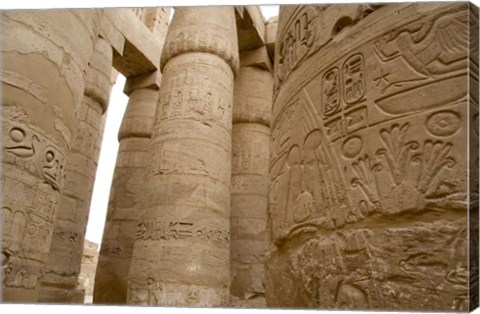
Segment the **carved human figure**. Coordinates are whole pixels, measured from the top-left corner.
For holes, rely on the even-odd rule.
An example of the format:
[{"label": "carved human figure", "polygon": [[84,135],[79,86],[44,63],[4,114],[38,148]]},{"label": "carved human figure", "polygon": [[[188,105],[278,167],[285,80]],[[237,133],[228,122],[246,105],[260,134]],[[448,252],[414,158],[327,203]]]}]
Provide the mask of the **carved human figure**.
[{"label": "carved human figure", "polygon": [[[269,219],[267,225],[270,235],[265,264],[266,297],[268,305],[355,309],[424,310],[444,311],[466,309],[469,305],[466,291],[470,281],[466,273],[468,253],[466,226],[471,212],[479,206],[468,200],[469,161],[464,152],[472,149],[471,133],[476,138],[476,131],[468,132],[468,117],[475,119],[477,103],[469,104],[467,87],[469,55],[468,45],[471,26],[468,22],[469,10],[467,5],[449,4],[436,6],[392,4],[367,8],[361,5],[340,5],[281,7],[275,65],[276,85],[271,138]],[[291,66],[287,49],[292,29],[298,30],[305,11],[312,24],[314,43],[305,57]],[[355,36],[355,42],[345,39]]]}]

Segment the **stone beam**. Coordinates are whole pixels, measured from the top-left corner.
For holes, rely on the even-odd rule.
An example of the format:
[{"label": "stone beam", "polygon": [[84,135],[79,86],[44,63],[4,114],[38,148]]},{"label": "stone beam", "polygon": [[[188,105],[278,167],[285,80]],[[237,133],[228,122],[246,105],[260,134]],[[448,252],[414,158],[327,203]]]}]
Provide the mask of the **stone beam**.
[{"label": "stone beam", "polygon": [[238,34],[239,50],[241,51],[248,50],[260,47],[265,44],[265,23],[262,15],[258,6],[240,6],[235,9],[236,15],[237,32]]},{"label": "stone beam", "polygon": [[[109,33],[104,35],[111,43],[114,48],[113,66],[126,77],[136,76],[153,72],[158,69],[161,49],[155,37],[143,23],[141,20],[135,17],[135,13],[129,9],[105,9],[105,15],[108,21],[105,24]],[[124,39],[123,47],[121,49],[122,41],[119,37],[120,33]]]},{"label": "stone beam", "polygon": [[268,52],[269,55],[272,60],[274,60],[274,55],[276,39],[278,26],[278,16],[274,16],[276,17],[272,17],[266,22],[265,27],[265,44],[267,48]]},{"label": "stone beam", "polygon": [[272,63],[266,46],[262,46],[262,47],[250,50],[240,52],[240,66],[256,66],[271,72],[273,71]]},{"label": "stone beam", "polygon": [[161,74],[159,70],[145,75],[134,76],[129,78],[126,83],[123,91],[125,95],[130,95],[132,91],[143,88],[147,88],[155,90],[159,90],[161,78]]}]

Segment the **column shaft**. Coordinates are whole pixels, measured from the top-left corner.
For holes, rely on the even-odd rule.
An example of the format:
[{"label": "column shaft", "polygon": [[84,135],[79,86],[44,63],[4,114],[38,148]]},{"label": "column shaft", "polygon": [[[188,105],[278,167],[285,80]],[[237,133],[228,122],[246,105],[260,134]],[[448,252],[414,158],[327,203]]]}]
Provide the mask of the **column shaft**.
[{"label": "column shaft", "polygon": [[211,7],[207,8],[177,8],[167,36],[162,58],[163,74],[158,105],[153,129],[144,205],[138,224],[128,284],[128,304],[167,305],[218,306],[226,305],[228,297],[229,271],[230,170],[231,162],[231,115],[233,96],[233,80],[238,60],[234,7]]},{"label": "column shaft", "polygon": [[232,151],[231,206],[231,246],[230,250],[231,258],[230,264],[231,270],[230,305],[237,306],[265,307],[264,274],[264,264],[267,208],[268,169],[270,153],[269,144],[270,131],[269,124],[272,104],[273,78],[269,71],[255,66],[242,66],[238,76],[235,81],[235,88],[233,114]]},{"label": "column shaft", "polygon": [[131,262],[133,245],[135,237],[138,215],[145,190],[145,169],[149,161],[148,156],[148,151],[150,144],[150,137],[158,96],[158,90],[143,88],[132,91],[119,133],[119,149],[115,168],[103,237],[95,279],[94,297],[93,302],[97,304],[125,304],[127,292],[127,277]]},{"label": "column shaft", "polygon": [[[103,237],[95,279],[93,302],[97,304],[127,304],[127,278],[130,268],[136,229],[145,189],[145,171],[149,162],[148,155],[153,122],[159,94],[157,85],[161,78],[160,70],[146,75],[128,78],[124,91],[130,97],[118,135],[119,143],[119,149],[112,184]],[[163,47],[166,34],[168,29],[170,8],[143,8],[142,19],[148,29],[154,34],[159,46]]]},{"label": "column shaft", "polygon": [[75,112],[83,94],[85,75],[97,35],[102,10],[46,10],[40,11],[18,11],[2,12],[3,41],[1,45],[2,65],[2,175],[1,184],[2,206],[2,280],[1,299],[5,302],[37,302],[38,280],[47,260],[57,214],[57,204],[64,185],[64,171],[72,144],[72,136],[75,132]]},{"label": "column shaft", "polygon": [[83,303],[83,297],[82,292],[75,289],[80,271],[83,247],[91,200],[103,133],[103,115],[108,105],[109,96],[111,89],[110,77],[112,69],[112,49],[109,43],[100,37],[97,41],[87,74],[85,93],[77,117],[76,134],[73,139],[69,162],[66,168],[65,181],[65,188],[59,200],[59,208],[48,259],[44,272],[39,297],[39,302]]}]

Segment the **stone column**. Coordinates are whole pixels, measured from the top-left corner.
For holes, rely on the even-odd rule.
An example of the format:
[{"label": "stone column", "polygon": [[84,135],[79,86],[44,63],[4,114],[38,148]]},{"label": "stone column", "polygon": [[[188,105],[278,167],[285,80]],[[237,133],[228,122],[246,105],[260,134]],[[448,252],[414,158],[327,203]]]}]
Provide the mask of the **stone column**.
[{"label": "stone column", "polygon": [[152,135],[149,165],[147,171],[144,205],[139,217],[128,284],[128,304],[212,306],[225,306],[228,300],[229,270],[230,171],[231,161],[231,117],[234,73],[238,66],[238,55],[234,7],[197,7],[193,8],[177,8],[168,33],[161,61],[163,76]]},{"label": "stone column", "polygon": [[[106,220],[97,269],[95,277],[95,284],[93,302],[97,304],[126,304],[127,288],[127,277],[131,262],[132,253],[141,201],[145,191],[145,169],[149,161],[148,151],[150,144],[150,138],[158,96],[158,88],[145,86],[136,88],[129,92],[129,102],[118,134],[119,148],[112,184]],[[128,79],[126,86],[131,85],[132,79]]]},{"label": "stone column", "polygon": [[58,211],[47,263],[44,271],[38,300],[42,302],[83,303],[83,296],[81,291],[76,290],[77,281],[81,265],[83,246],[90,208],[90,204],[103,134],[103,117],[108,105],[111,88],[110,77],[112,70],[112,48],[106,40],[99,38],[96,43],[94,52],[87,75],[84,95],[77,116],[76,132],[73,138],[69,162],[66,167],[64,189],[58,203]]},{"label": "stone column", "polygon": [[[248,62],[248,58],[244,58],[242,53],[240,72],[235,81],[235,87],[233,113],[231,201],[231,245],[230,250],[231,280],[230,293],[232,306],[265,307],[264,274],[264,265],[267,206],[268,171],[270,151],[269,147],[270,127],[270,114],[272,105],[273,77],[269,70]],[[261,48],[265,53],[267,63],[270,64],[266,48]]]},{"label": "stone column", "polygon": [[3,40],[1,44],[2,68],[2,175],[1,184],[2,206],[2,248],[1,267],[2,281],[1,298],[3,302],[36,302],[38,293],[38,279],[46,263],[53,233],[58,201],[63,189],[64,170],[72,144],[72,136],[75,132],[75,112],[83,94],[85,76],[97,36],[102,10],[38,10],[34,11],[2,11]]},{"label": "stone column", "polygon": [[[161,76],[160,70],[149,74],[128,78],[124,90],[129,97],[128,105],[118,134],[119,148],[110,195],[104,232],[95,279],[93,302],[97,304],[127,304],[127,278],[130,267],[138,217],[145,187],[145,169],[149,161],[148,153],[153,122],[158,99],[158,92]],[[155,37],[162,48],[168,28],[170,8],[142,8],[142,20]]]},{"label": "stone column", "polygon": [[[468,211],[472,208],[468,196],[468,155],[469,145],[468,80],[469,30],[468,3],[403,3],[378,6],[359,4],[340,4],[316,6],[283,6],[280,10],[275,59],[276,92],[272,120],[269,208],[270,241],[266,258],[266,295],[268,305],[278,307],[304,307],[357,310],[424,311],[468,311],[468,305]],[[440,41],[449,50],[438,49]]]}]

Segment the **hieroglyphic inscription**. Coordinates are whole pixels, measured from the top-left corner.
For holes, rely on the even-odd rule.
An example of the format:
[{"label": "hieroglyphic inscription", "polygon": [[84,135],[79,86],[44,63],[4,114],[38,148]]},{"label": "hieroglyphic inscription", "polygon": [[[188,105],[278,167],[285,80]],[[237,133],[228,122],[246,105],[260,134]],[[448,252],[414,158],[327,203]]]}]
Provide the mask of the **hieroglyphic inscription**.
[{"label": "hieroglyphic inscription", "polygon": [[[272,126],[268,226],[272,246],[266,257],[266,294],[270,304],[286,307],[293,306],[356,309],[411,309],[458,310],[467,308],[467,237],[465,227],[469,205],[467,190],[468,170],[465,152],[468,135],[466,128],[468,104],[467,100],[468,12],[466,5],[443,5],[432,7],[417,4],[385,6],[369,16],[370,20],[346,30],[343,39],[325,44],[325,49],[304,59],[292,68],[290,76],[295,79],[278,85]],[[286,28],[302,15],[300,9],[283,10],[288,21]],[[329,19],[328,14],[317,12],[320,21]],[[387,26],[379,31],[376,19]],[[292,297],[285,301],[285,293]]]},{"label": "hieroglyphic inscription", "polygon": [[[13,210],[8,207],[2,207],[1,213],[3,218],[2,233],[3,250],[13,253],[22,250],[29,258],[36,259],[46,258],[47,251],[51,235],[51,231],[52,223],[45,220],[42,216],[31,213],[25,213],[19,210]],[[39,255],[36,250],[41,250]]]},{"label": "hieroglyphic inscription", "polygon": [[[468,10],[461,10],[456,12],[432,15],[431,19],[423,20],[408,26],[401,28],[374,41],[372,48],[379,61],[382,65],[380,73],[376,75],[375,81],[381,88],[379,97],[375,101],[380,109],[387,113],[398,114],[433,108],[459,100],[466,95],[466,83],[464,75],[467,71],[468,41]],[[430,97],[433,93],[437,97]],[[402,67],[397,66],[402,63]]]},{"label": "hieroglyphic inscription", "polygon": [[56,144],[50,140],[39,131],[37,131],[23,123],[15,122],[6,119],[3,124],[4,140],[4,149],[6,153],[4,156],[5,163],[21,164],[29,171],[44,178],[46,183],[50,184],[54,190],[61,190],[64,179],[65,158],[62,152],[58,149]]},{"label": "hieroglyphic inscription", "polygon": [[279,41],[279,51],[277,76],[282,82],[297,64],[307,56],[314,43],[314,32],[315,30],[313,8],[306,7],[298,17],[291,23],[289,27],[283,31],[283,36]]},{"label": "hieroglyphic inscription", "polygon": [[330,116],[336,112],[340,106],[340,80],[338,68],[333,68],[324,73],[322,84],[323,82],[322,93],[323,91],[322,108],[322,114],[326,117]]},{"label": "hieroglyphic inscription", "polygon": [[354,54],[346,60],[343,66],[343,89],[345,102],[348,104],[353,104],[360,101],[364,95],[366,86],[364,73],[365,69],[364,60],[362,54]]},{"label": "hieroglyphic inscription", "polygon": [[176,221],[167,222],[163,220],[157,220],[153,221],[144,221],[138,223],[136,237],[137,240],[173,240],[189,238],[197,238],[203,240],[209,240],[221,243],[228,246],[230,237],[229,231],[224,228],[212,226],[207,224],[187,222],[180,222]]},{"label": "hieroglyphic inscription", "polygon": [[[205,75],[191,75],[191,70],[182,65],[170,79],[168,83],[169,87],[167,92],[160,94],[158,108],[159,114],[157,118],[161,120],[168,119],[189,119],[197,121],[211,127],[215,124],[225,128],[229,129],[231,124],[231,101],[222,94],[214,90],[215,84],[223,84],[228,82],[228,73],[225,73],[223,68],[215,68],[216,75],[220,81],[215,81]],[[212,68],[211,61],[204,64],[197,64],[198,67],[202,67],[205,72]],[[186,61],[190,60],[195,62],[195,58],[186,57]]]}]

